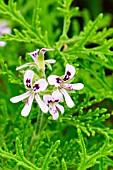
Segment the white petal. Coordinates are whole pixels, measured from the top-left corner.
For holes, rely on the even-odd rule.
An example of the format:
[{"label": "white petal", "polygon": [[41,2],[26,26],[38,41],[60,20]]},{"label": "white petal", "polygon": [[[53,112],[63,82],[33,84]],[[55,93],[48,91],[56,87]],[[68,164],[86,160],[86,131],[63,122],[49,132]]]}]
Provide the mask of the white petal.
[{"label": "white petal", "polygon": [[66,64],[66,66],[65,75],[63,80],[66,81],[73,77],[74,76],[76,71],[74,66],[70,65],[71,64]]},{"label": "white petal", "polygon": [[6,33],[7,34],[11,34],[11,29],[7,27],[5,28],[3,28],[2,33],[2,34]]},{"label": "white petal", "polygon": [[49,111],[52,116],[54,120],[58,119],[59,115],[58,110],[55,105],[51,105],[51,107],[49,107]]},{"label": "white petal", "polygon": [[44,95],[43,97],[43,101],[47,104],[48,104],[51,102],[49,101],[53,101],[53,99],[51,95]]},{"label": "white petal", "polygon": [[30,95],[30,96],[26,102],[26,104],[22,110],[21,113],[21,115],[25,117],[29,115],[31,108],[34,97],[34,95]]},{"label": "white petal", "polygon": [[82,83],[77,83],[75,84],[63,84],[63,87],[69,90],[80,90],[85,87],[84,86]]},{"label": "white petal", "polygon": [[43,54],[48,51],[53,51],[55,49],[51,49],[43,48],[39,51],[42,51]]},{"label": "white petal", "polygon": [[39,49],[36,49],[38,50],[28,53],[32,58],[34,61],[35,62],[37,63],[38,53],[39,55]]},{"label": "white petal", "polygon": [[48,77],[48,81],[50,85],[55,85],[55,87],[57,87],[61,85],[59,84],[63,81],[62,80],[59,76],[53,75],[51,75]]},{"label": "white petal", "polygon": [[40,79],[34,83],[33,88],[35,93],[42,91],[45,91],[48,85],[47,81],[44,79]]},{"label": "white petal", "polygon": [[0,29],[2,29],[6,27],[7,27],[7,22],[3,22],[1,23],[0,24]]},{"label": "white petal", "polygon": [[61,89],[62,94],[63,93],[66,103],[69,108],[72,108],[74,106],[74,102],[73,101],[65,89]]},{"label": "white petal", "polygon": [[16,70],[19,70],[29,66],[29,63],[25,63],[27,64],[24,64],[16,68]]},{"label": "white petal", "polygon": [[6,42],[2,41],[0,41],[0,47],[4,47],[6,44]]},{"label": "white petal", "polygon": [[42,112],[47,113],[48,111],[48,107],[41,99],[37,93],[35,96],[36,100],[39,105],[40,109],[41,107]]},{"label": "white petal", "polygon": [[64,111],[64,107],[61,105],[57,103],[56,105],[63,115]]},{"label": "white petal", "polygon": [[53,64],[57,61],[53,59],[49,59],[44,61],[47,62],[51,64]]},{"label": "white petal", "polygon": [[60,102],[63,98],[62,94],[58,91],[60,90],[57,90],[53,92],[52,95],[54,102]]},{"label": "white petal", "polygon": [[2,22],[4,23],[0,23],[0,32],[1,34],[5,33],[10,34],[11,33],[11,29],[8,27],[6,22]]},{"label": "white petal", "polygon": [[27,88],[32,88],[32,81],[34,76],[34,72],[31,70],[27,70],[25,74],[24,75],[24,83]]},{"label": "white petal", "polygon": [[31,92],[29,91],[21,95],[17,96],[11,98],[10,100],[12,103],[16,103],[30,96]]},{"label": "white petal", "polygon": [[81,83],[77,83],[75,84],[69,84],[73,87],[71,88],[75,90],[80,90],[84,88],[84,85]]}]

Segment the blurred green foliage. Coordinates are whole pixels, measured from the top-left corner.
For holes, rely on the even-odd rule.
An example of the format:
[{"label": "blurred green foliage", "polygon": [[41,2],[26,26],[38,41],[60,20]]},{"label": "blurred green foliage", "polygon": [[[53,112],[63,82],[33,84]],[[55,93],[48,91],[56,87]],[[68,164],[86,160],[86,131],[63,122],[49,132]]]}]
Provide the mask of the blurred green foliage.
[{"label": "blurred green foliage", "polygon": [[[97,18],[93,21],[91,21],[90,11],[87,9],[80,11],[79,8],[72,5],[72,0],[55,0],[51,1],[39,0],[30,1],[24,0],[18,0],[14,3],[13,0],[9,0],[7,5],[3,0],[0,1],[0,17],[8,21],[8,25],[12,28],[12,34],[5,34],[0,39],[6,41],[7,45],[0,49],[0,90],[0,140],[0,168],[4,170],[8,170],[12,169],[17,170],[25,170],[29,169],[34,170],[54,170],[86,170],[89,168],[92,170],[107,170],[113,167],[113,127],[112,123],[113,105],[113,32],[113,28],[106,28],[110,26],[112,17],[110,14],[99,14]],[[25,63],[31,61],[31,58],[26,54],[41,47],[54,48],[55,50],[47,54],[45,58],[53,58],[58,61],[53,66],[52,73],[47,69],[46,75],[55,74],[63,75],[66,63],[69,63],[75,66],[77,72],[74,82],[82,82],[85,86],[83,90],[71,94],[74,101],[75,105],[71,110],[64,103],[65,112],[57,121],[53,121],[49,114],[41,114],[39,108],[34,103],[30,114],[26,119],[20,115],[24,102],[13,104],[8,100],[12,97],[25,92],[23,81],[23,75],[15,70],[17,66]],[[95,15],[101,9],[94,7],[93,2],[90,7],[95,9]],[[95,1],[98,3],[102,1]],[[43,116],[43,121],[41,121]]]}]

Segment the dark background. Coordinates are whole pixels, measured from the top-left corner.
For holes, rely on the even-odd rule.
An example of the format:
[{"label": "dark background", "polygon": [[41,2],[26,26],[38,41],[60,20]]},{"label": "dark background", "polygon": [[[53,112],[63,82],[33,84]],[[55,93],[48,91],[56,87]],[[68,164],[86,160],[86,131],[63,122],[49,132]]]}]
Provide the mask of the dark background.
[{"label": "dark background", "polygon": [[[99,13],[109,13],[113,14],[113,0],[74,0],[73,2],[73,6],[77,6],[81,9],[85,8],[89,9],[89,10],[91,14],[93,20]],[[113,26],[113,23],[112,24]]]}]

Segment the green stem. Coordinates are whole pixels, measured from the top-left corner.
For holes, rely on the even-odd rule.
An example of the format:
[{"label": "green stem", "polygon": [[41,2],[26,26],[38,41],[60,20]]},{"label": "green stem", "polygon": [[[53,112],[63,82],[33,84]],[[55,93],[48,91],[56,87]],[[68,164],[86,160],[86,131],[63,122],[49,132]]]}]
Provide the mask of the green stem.
[{"label": "green stem", "polygon": [[23,138],[22,142],[23,144],[23,149],[24,151],[25,142],[25,138],[26,134],[24,133],[26,133],[26,129],[28,124],[29,118],[29,116],[28,116],[25,123],[24,127]]},{"label": "green stem", "polygon": [[37,116],[37,120],[34,132],[33,131],[33,135],[31,139],[31,142],[30,142],[28,154],[30,153],[35,142],[36,140],[37,142],[37,140],[40,135],[42,131],[43,115],[43,114],[40,109]]},{"label": "green stem", "polygon": [[38,136],[40,135],[43,121],[43,111],[42,113],[40,109],[37,117],[37,121],[35,129],[35,135]]}]

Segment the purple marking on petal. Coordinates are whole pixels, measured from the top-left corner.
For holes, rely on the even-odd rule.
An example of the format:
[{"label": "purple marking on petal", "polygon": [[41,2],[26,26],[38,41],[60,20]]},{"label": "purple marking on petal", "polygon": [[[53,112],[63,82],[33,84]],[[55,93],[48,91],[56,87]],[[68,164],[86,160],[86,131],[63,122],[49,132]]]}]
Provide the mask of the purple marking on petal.
[{"label": "purple marking on petal", "polygon": [[70,85],[68,86],[69,90],[73,90],[72,85]]},{"label": "purple marking on petal", "polygon": [[60,77],[57,77],[56,80],[56,81],[59,85],[62,81]]},{"label": "purple marking on petal", "polygon": [[30,79],[26,79],[26,86],[29,88],[31,88],[31,84],[30,86],[31,80]]},{"label": "purple marking on petal", "polygon": [[43,47],[40,51],[42,51],[43,55],[46,51],[48,50],[45,50]]},{"label": "purple marking on petal", "polygon": [[33,87],[34,91],[38,90],[40,88],[39,84],[35,84]]},{"label": "purple marking on petal", "polygon": [[29,100],[27,98],[26,103],[28,106],[29,104]]},{"label": "purple marking on petal", "polygon": [[69,80],[70,76],[71,76],[71,72],[69,71],[67,71],[65,76],[63,80],[65,81]]},{"label": "purple marking on petal", "polygon": [[71,74],[68,70],[66,74],[69,76],[71,75]]},{"label": "purple marking on petal", "polygon": [[57,106],[55,110],[53,110],[54,112],[55,115],[58,111],[59,110]]},{"label": "purple marking on petal", "polygon": [[34,58],[37,58],[37,56],[39,53],[39,51],[35,52],[31,54]]},{"label": "purple marking on petal", "polygon": [[58,98],[57,100],[54,100],[54,102],[59,102]]},{"label": "purple marking on petal", "polygon": [[30,83],[30,79],[28,79],[27,78],[26,83]]},{"label": "purple marking on petal", "polygon": [[58,98],[57,100],[48,100],[48,104],[51,103],[59,102]]},{"label": "purple marking on petal", "polygon": [[48,104],[54,102],[52,100],[48,100]]},{"label": "purple marking on petal", "polygon": [[70,90],[74,90],[71,84],[65,85],[66,84],[61,85],[63,86],[63,88]]}]

